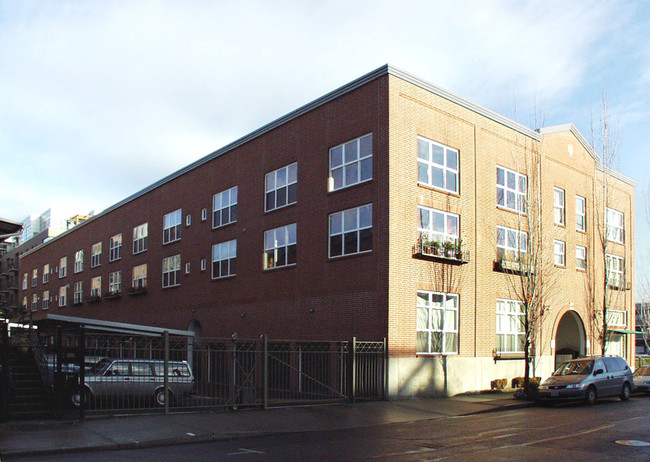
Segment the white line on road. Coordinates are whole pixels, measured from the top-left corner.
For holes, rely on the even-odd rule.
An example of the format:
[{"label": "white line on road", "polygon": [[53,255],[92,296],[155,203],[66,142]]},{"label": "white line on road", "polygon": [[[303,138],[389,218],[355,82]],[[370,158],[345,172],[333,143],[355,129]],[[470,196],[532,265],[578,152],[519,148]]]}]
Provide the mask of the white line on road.
[{"label": "white line on road", "polygon": [[240,455],[251,454],[265,454],[265,452],[259,451],[243,448],[239,448],[238,450],[239,452],[228,453],[228,456]]}]

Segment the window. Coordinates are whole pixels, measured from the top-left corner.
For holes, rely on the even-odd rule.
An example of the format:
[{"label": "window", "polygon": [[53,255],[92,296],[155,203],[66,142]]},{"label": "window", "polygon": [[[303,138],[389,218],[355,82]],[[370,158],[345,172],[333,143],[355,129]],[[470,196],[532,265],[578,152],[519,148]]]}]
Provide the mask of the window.
[{"label": "window", "polygon": [[452,148],[418,136],[418,182],[422,184],[454,193],[458,193],[458,150]]},{"label": "window", "polygon": [[586,200],[584,197],[576,195],[576,230],[586,232]]},{"label": "window", "polygon": [[26,290],[28,287],[28,273],[24,273],[23,276],[22,286],[22,290]]},{"label": "window", "polygon": [[556,225],[565,226],[565,192],[563,189],[555,187],[554,190],[554,222]]},{"label": "window", "polygon": [[163,244],[165,244],[180,240],[181,236],[182,213],[182,209],[179,209],[165,215],[164,214],[163,225]]},{"label": "window", "polygon": [[607,282],[611,287],[618,288],[623,288],[624,279],[625,273],[625,269],[624,258],[609,254],[607,254],[605,259],[606,263]]},{"label": "window", "polygon": [[145,223],[138,226],[134,227],[133,232],[133,254],[141,253],[147,250],[148,224],[149,223]]},{"label": "window", "polygon": [[627,312],[623,310],[619,310],[607,309],[607,325],[614,327],[623,327],[623,328],[627,326]]},{"label": "window", "polygon": [[60,257],[59,268],[59,278],[62,278],[67,276],[67,257],[62,257],[61,259]]},{"label": "window", "polygon": [[81,304],[83,301],[83,281],[79,281],[74,283],[74,304]]},{"label": "window", "polygon": [[372,144],[372,133],[340,145],[330,149],[329,158],[330,163],[329,167],[329,191],[333,191],[367,181],[372,180],[372,153],[373,149]]},{"label": "window", "polygon": [[37,286],[38,278],[38,270],[36,269],[35,268],[32,272],[32,276],[31,285],[32,287],[36,287]]},{"label": "window", "polygon": [[566,266],[565,251],[565,241],[554,240],[554,264],[557,266]]},{"label": "window", "polygon": [[66,306],[67,300],[67,288],[66,286],[62,286],[59,290],[58,303],[59,307],[63,307]]},{"label": "window", "polygon": [[265,177],[265,211],[269,211],[289,205],[293,204],[297,202],[297,162],[290,165],[266,174]]},{"label": "window", "polygon": [[116,295],[121,293],[121,271],[116,271],[109,274],[109,282],[108,291],[109,295]]},{"label": "window", "polygon": [[76,252],[75,251],[74,272],[74,273],[78,273],[82,271],[83,271],[83,267],[84,251],[80,250]]},{"label": "window", "polygon": [[427,354],[458,354],[458,295],[422,291],[418,291],[417,296],[417,352]]},{"label": "window", "polygon": [[32,299],[31,307],[31,311],[37,311],[38,297],[36,294],[33,294]]},{"label": "window", "polygon": [[517,212],[526,213],[527,208],[526,204],[527,196],[527,176],[502,167],[497,166],[497,206],[505,208]]},{"label": "window", "polygon": [[497,299],[497,323],[496,327],[497,341],[497,351],[501,353],[524,353],[524,341],[525,337],[524,326],[524,315],[523,304],[519,301]]},{"label": "window", "polygon": [[132,274],[132,287],[135,289],[143,289],[147,287],[147,264],[143,264],[138,266],[133,267]]},{"label": "window", "polygon": [[436,241],[441,242],[457,240],[459,235],[459,216],[454,214],[420,206],[418,208],[418,230],[422,238],[426,237],[430,241]]},{"label": "window", "polygon": [[229,224],[237,221],[238,187],[236,186],[227,190],[214,195],[213,198],[213,212],[212,227],[215,228]]},{"label": "window", "polygon": [[49,309],[49,291],[45,291],[43,292],[42,305],[42,310],[46,310]]},{"label": "window", "polygon": [[614,242],[623,243],[624,233],[624,226],[623,213],[610,208],[606,208],[606,239]]},{"label": "window", "polygon": [[527,253],[527,233],[510,228],[497,226],[497,247],[516,252]]},{"label": "window", "polygon": [[368,204],[363,206],[346,210],[331,214],[329,218],[329,258],[366,252],[371,252],[373,243],[372,220],[372,204]]},{"label": "window", "polygon": [[181,254],[169,257],[163,259],[162,264],[162,288],[172,287],[180,285],[179,279],[181,270]]},{"label": "window", "polygon": [[101,297],[101,276],[97,277],[92,278],[91,282],[91,286],[90,297]]},{"label": "window", "polygon": [[207,208],[203,208],[201,212],[201,221],[206,221],[207,219]]},{"label": "window", "polygon": [[122,233],[115,235],[110,238],[109,249],[109,261],[111,262],[116,261],[121,259],[122,237]]},{"label": "window", "polygon": [[187,227],[191,226],[191,216],[189,213],[187,216],[186,214],[185,226]]},{"label": "window", "polygon": [[97,266],[101,265],[102,243],[100,242],[93,245],[92,244],[91,251],[91,268],[97,267]]},{"label": "window", "polygon": [[576,268],[580,270],[586,270],[587,264],[586,248],[583,246],[576,246]]},{"label": "window", "polygon": [[43,268],[43,272],[42,281],[44,284],[49,282],[50,269],[50,265],[49,264],[45,264]]},{"label": "window", "polygon": [[235,239],[230,241],[218,244],[212,246],[212,279],[235,275],[236,273],[237,241]]},{"label": "window", "polygon": [[264,235],[264,269],[269,269],[279,267],[294,265],[296,264],[296,249],[297,235],[296,224],[289,225],[266,231]]},{"label": "window", "polygon": [[204,258],[202,258],[200,262],[200,265],[201,271],[205,271],[207,267],[207,260]]}]

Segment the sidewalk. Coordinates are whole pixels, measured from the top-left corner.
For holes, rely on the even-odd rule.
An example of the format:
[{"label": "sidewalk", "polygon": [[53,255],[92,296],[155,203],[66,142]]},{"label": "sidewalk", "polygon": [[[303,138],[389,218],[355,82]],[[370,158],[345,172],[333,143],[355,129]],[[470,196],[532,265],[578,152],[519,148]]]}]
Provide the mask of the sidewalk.
[{"label": "sidewalk", "polygon": [[83,421],[15,421],[0,424],[0,457],[1,461],[28,456],[99,450],[113,450],[203,442],[290,432],[321,431],[436,419],[527,407],[533,403],[515,400],[510,393],[462,395],[450,398],[368,402],[301,407],[246,410],[229,412],[195,413],[160,415],[146,415],[90,419]]}]

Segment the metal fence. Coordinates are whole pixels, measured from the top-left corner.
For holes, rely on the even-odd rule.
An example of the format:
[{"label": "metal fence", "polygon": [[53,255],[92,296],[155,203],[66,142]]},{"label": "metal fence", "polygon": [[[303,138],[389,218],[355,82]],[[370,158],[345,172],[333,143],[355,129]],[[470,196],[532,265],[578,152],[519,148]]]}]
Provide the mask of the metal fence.
[{"label": "metal fence", "polygon": [[191,337],[140,335],[89,332],[70,330],[61,332],[46,339],[46,350],[54,380],[55,400],[60,406],[79,410],[82,417],[86,414],[111,413],[158,410],[166,412],[194,409],[235,409],[243,407],[268,407],[362,399],[383,399],[385,395],[386,371],[386,342],[332,341],[302,341],[269,339],[265,336],[255,339],[221,338],[203,338],[198,343]]}]

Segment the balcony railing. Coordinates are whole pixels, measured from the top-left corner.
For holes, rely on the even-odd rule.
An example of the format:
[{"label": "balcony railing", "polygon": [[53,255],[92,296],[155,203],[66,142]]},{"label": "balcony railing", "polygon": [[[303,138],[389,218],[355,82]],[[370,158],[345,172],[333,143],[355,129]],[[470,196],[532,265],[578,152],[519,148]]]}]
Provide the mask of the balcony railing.
[{"label": "balcony railing", "polygon": [[128,288],[127,291],[127,295],[134,295],[145,294],[147,293],[147,289],[146,284],[142,284],[138,283],[133,286]]},{"label": "balcony railing", "polygon": [[95,303],[100,301],[101,299],[102,298],[98,295],[92,295],[88,297],[86,301],[88,303]]},{"label": "balcony railing", "polygon": [[423,236],[418,239],[413,247],[413,257],[430,260],[459,265],[465,264],[470,261],[470,252],[465,250],[465,246],[460,239],[451,241],[430,241]]},{"label": "balcony railing", "polygon": [[103,297],[105,299],[114,299],[119,298],[123,295],[122,294],[120,290],[116,291],[110,291],[105,293]]},{"label": "balcony railing", "polygon": [[507,273],[520,274],[530,273],[531,274],[535,272],[532,255],[528,253],[519,252],[501,248],[497,248],[497,252],[496,259],[494,263],[494,270]]}]

